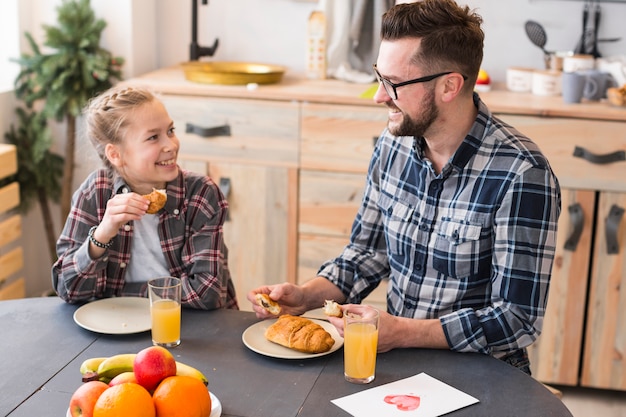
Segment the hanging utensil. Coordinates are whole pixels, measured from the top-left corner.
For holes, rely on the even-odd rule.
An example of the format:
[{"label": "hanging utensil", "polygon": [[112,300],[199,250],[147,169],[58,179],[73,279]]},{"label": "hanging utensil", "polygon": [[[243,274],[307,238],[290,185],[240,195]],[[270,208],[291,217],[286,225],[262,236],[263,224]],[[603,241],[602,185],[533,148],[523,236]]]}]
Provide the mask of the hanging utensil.
[{"label": "hanging utensil", "polygon": [[546,50],[545,46],[547,42],[547,35],[542,25],[537,22],[532,20],[528,20],[525,24],[525,30],[527,35],[533,44],[539,47],[544,53],[544,60],[546,69],[550,69],[550,61],[551,53]]},{"label": "hanging utensil", "polygon": [[600,20],[601,12],[600,8],[600,4],[596,2],[594,13],[594,19],[593,38],[593,42],[592,47],[590,52],[594,58],[599,58],[601,55],[598,49],[598,35]]},{"label": "hanging utensil", "polygon": [[582,32],[581,37],[578,44],[574,49],[575,53],[580,54],[586,54],[587,49],[586,44],[587,23],[589,12],[589,4],[588,0],[586,0],[583,7],[582,28]]}]

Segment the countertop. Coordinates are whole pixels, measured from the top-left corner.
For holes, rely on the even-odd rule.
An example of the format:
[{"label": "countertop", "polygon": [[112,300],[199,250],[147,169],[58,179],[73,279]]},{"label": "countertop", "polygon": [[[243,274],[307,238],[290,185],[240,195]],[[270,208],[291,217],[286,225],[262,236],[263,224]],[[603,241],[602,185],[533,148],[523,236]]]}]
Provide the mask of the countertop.
[{"label": "countertop", "polygon": [[[175,66],[161,69],[124,81],[124,83],[133,84],[137,83],[147,85],[159,93],[232,98],[290,101],[295,100],[305,102],[351,105],[382,106],[373,102],[372,98],[362,98],[362,94],[373,85],[367,84],[356,84],[333,79],[321,80],[309,80],[297,74],[286,73],[280,83],[256,86],[256,88],[249,88],[244,85],[231,86],[204,84],[186,81],[182,67]],[[494,113],[500,113],[605,120],[626,121],[626,107],[615,107],[605,101],[568,104],[563,102],[561,96],[538,96],[530,94],[507,91],[503,86],[495,83],[491,91],[479,93],[481,97]]]}]

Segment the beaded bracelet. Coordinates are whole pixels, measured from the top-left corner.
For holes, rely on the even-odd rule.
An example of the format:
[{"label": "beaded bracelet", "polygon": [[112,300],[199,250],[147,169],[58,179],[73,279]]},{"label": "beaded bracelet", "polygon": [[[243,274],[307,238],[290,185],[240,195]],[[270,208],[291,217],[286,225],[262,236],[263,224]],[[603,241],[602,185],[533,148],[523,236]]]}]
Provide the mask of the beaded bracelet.
[{"label": "beaded bracelet", "polygon": [[103,249],[108,249],[113,243],[113,239],[112,239],[107,243],[106,244],[99,241],[95,239],[93,235],[95,230],[98,226],[94,226],[90,228],[88,235],[90,242],[94,244],[96,246]]}]

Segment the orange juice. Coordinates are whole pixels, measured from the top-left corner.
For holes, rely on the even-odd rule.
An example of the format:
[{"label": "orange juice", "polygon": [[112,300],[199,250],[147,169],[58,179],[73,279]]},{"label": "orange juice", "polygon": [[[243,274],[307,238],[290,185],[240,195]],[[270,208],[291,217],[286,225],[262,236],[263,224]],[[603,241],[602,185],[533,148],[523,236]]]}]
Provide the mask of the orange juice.
[{"label": "orange juice", "polygon": [[159,344],[167,346],[177,346],[180,342],[181,307],[179,303],[173,300],[162,299],[152,303],[151,308],[152,332],[152,336],[153,342]]},{"label": "orange juice", "polygon": [[370,382],[374,379],[375,371],[378,334],[378,330],[375,324],[355,322],[357,323],[349,323],[344,329],[344,356],[345,366],[344,370],[346,377],[355,382]]}]

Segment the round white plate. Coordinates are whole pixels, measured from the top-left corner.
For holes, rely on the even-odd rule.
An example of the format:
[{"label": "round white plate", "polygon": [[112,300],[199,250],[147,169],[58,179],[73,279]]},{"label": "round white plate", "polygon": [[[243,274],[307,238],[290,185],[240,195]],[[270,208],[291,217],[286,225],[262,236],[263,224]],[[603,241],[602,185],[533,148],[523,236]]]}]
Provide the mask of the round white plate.
[{"label": "round white plate", "polygon": [[151,322],[149,302],[149,298],[137,297],[117,297],[97,300],[84,305],[77,309],[74,313],[74,321],[80,326],[88,330],[100,333],[109,334],[127,334],[143,332],[151,329]]},{"label": "round white plate", "polygon": [[321,353],[313,354],[306,353],[285,347],[269,341],[265,337],[265,333],[266,329],[277,321],[277,319],[268,319],[256,323],[247,328],[242,335],[242,341],[250,350],[263,355],[276,358],[287,359],[300,359],[313,358],[326,355],[334,352],[343,346],[344,340],[339,334],[334,326],[328,322],[316,319],[310,319],[314,322],[318,324],[328,331],[335,341],[335,343],[329,351]]},{"label": "round white plate", "polygon": [[[222,413],[222,406],[220,400],[211,392],[209,392],[211,399],[211,405],[212,405],[210,417],[220,417]],[[66,417],[72,417],[70,411],[69,407],[66,413]]]}]

